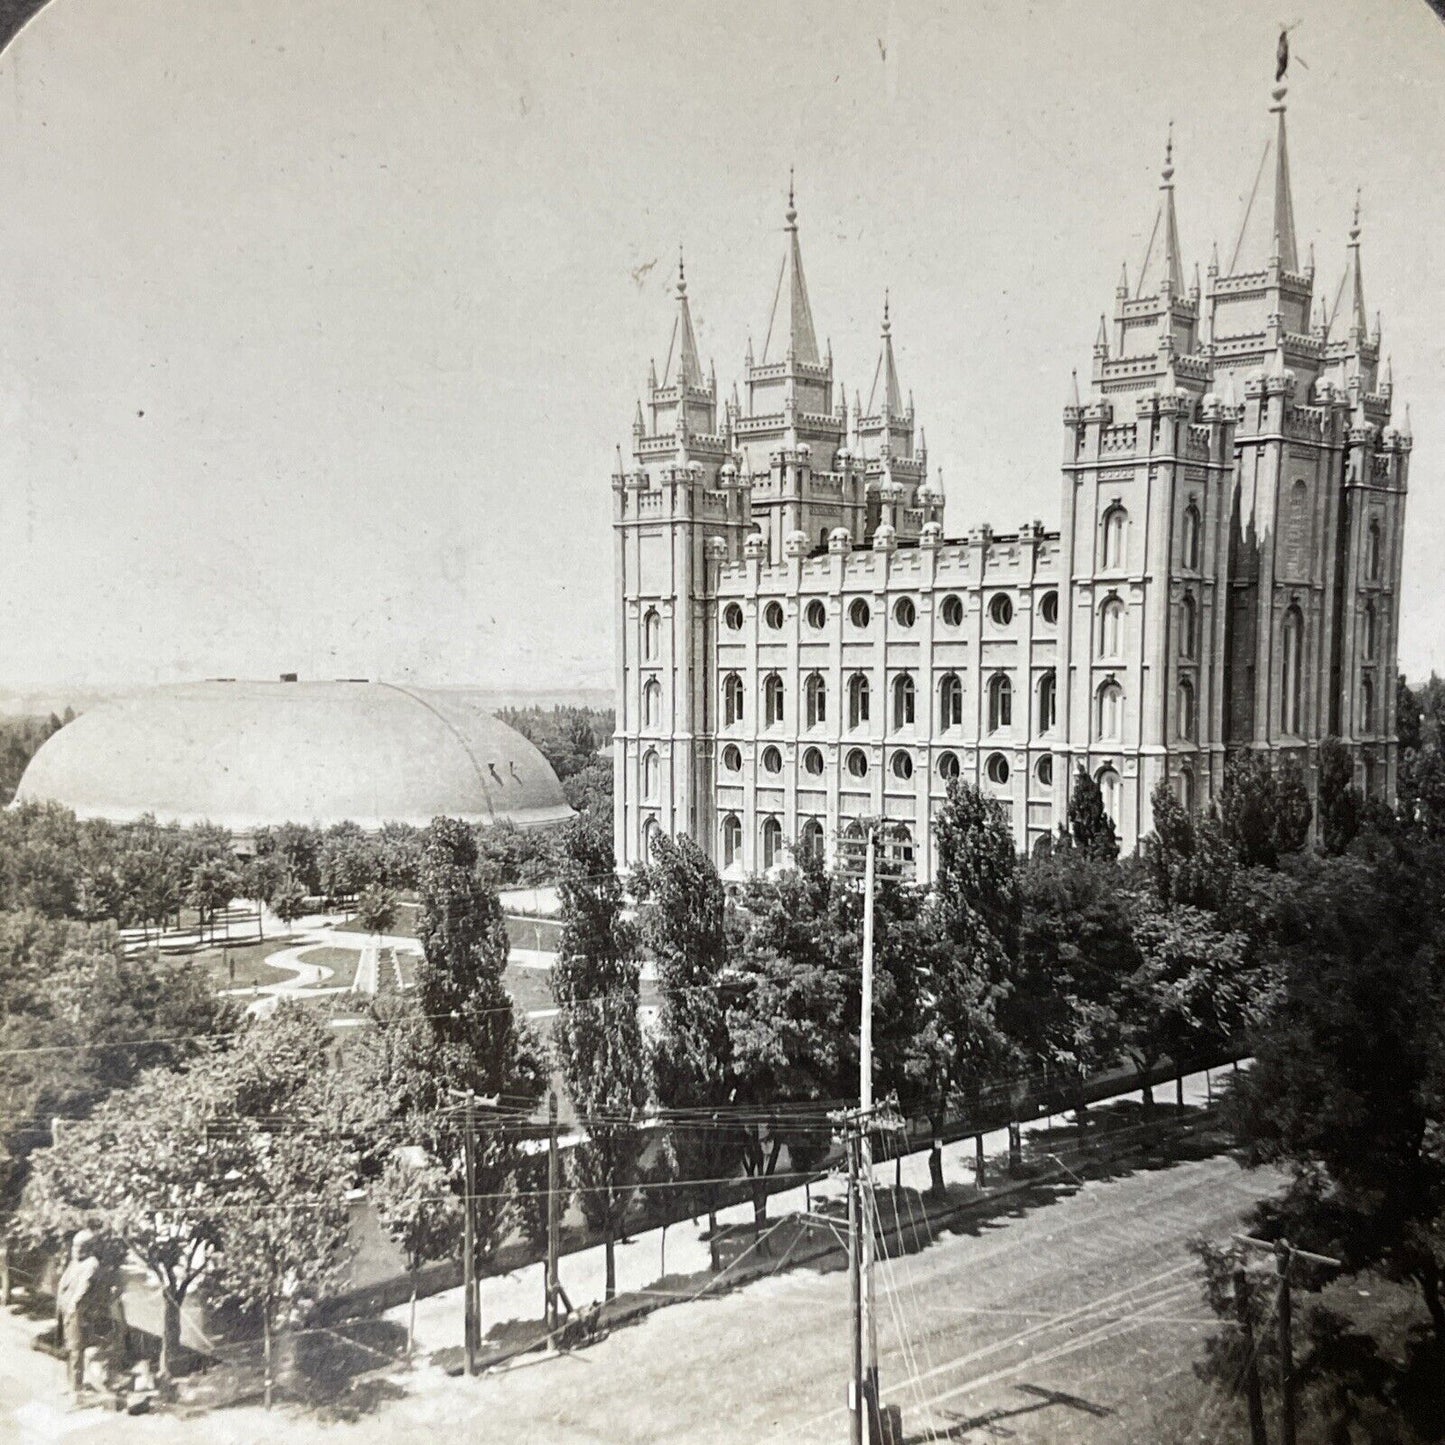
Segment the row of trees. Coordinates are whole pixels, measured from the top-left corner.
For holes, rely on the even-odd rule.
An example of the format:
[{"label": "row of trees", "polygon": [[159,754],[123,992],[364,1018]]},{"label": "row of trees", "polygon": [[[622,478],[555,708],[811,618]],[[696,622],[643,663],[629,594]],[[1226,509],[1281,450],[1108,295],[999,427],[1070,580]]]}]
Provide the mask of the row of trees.
[{"label": "row of trees", "polygon": [[0,806],[7,806],[13,798],[21,778],[31,759],[45,741],[74,719],[74,711],[67,706],[63,715],[52,712],[47,716],[24,715],[0,718]]},{"label": "row of trees", "polygon": [[[418,887],[426,831],[404,824],[387,824],[374,833],[347,822],[323,829],[293,823],[256,831],[252,856],[237,857],[228,831],[206,824],[184,827],[161,825],[149,817],[126,825],[95,819],[81,821],[59,805],[31,803],[0,812],[0,910],[30,910],[48,917],[116,921],[121,927],[161,928],[177,922],[183,908],[196,909],[204,929],[237,898],[261,899],[286,921],[298,917],[319,900],[331,907],[351,905],[368,891],[409,892]],[[483,867],[496,886],[551,880],[559,864],[557,836],[503,822],[476,830],[476,845]]]}]

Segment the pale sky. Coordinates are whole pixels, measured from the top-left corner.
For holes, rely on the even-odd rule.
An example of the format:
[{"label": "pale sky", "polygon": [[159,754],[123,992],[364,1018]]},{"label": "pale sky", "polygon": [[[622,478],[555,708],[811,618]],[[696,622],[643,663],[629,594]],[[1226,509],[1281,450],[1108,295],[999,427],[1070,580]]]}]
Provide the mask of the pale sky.
[{"label": "pale sky", "polygon": [[[607,684],[611,677],[611,472],[651,356],[666,352],[676,247],[683,243],[701,351],[730,387],[751,332],[760,342],[781,247],[787,167],[796,166],[802,244],[814,313],[850,391],[871,381],[883,287],[890,287],[898,363],[945,479],[948,533],[1058,517],[1061,418],[1071,367],[1086,373],[1098,314],[1110,306],[1121,259],[1136,273],[1154,213],[1165,126],[1173,118],[1179,224],[1189,265],[1231,245],[1265,137],[1278,16],[1254,3],[847,3],[498,4],[472,0],[54,0],[0,60],[0,688],[157,682],[209,675],[354,675],[503,687]],[[1445,135],[1445,30],[1421,0],[1342,4],[1295,0],[1289,119],[1297,226],[1334,294],[1356,185],[1364,187],[1364,278],[1416,436],[1407,527],[1401,662],[1409,674],[1445,668],[1439,573],[1445,549],[1445,196],[1437,162]]]}]

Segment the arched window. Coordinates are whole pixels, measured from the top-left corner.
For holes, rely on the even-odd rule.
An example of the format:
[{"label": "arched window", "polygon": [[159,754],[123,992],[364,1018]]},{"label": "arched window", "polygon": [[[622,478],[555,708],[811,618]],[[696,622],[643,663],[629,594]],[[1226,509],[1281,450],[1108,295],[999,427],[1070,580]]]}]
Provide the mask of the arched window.
[{"label": "arched window", "polygon": [[644,800],[654,801],[658,798],[659,778],[659,758],[656,751],[650,749],[642,757],[642,789]]},{"label": "arched window", "polygon": [[905,750],[899,749],[892,754],[890,761],[890,768],[894,777],[902,781],[906,781],[912,778],[914,769],[911,755]]},{"label": "arched window", "polygon": [[1113,658],[1122,657],[1123,647],[1125,608],[1123,602],[1119,597],[1110,595],[1103,604],[1100,613],[1099,644],[1099,656]]},{"label": "arched window", "polygon": [[737,673],[729,673],[723,679],[723,718],[725,727],[735,725],[742,721],[744,708],[744,695],[742,679]]},{"label": "arched window", "polygon": [[1104,809],[1112,821],[1117,825],[1119,821],[1120,795],[1120,781],[1118,773],[1111,767],[1106,766],[1097,773],[1096,781],[1101,792]]},{"label": "arched window", "polygon": [[1183,657],[1191,659],[1197,657],[1197,608],[1192,594],[1185,593],[1181,600],[1180,607],[1180,650]]},{"label": "arched window", "polygon": [[1285,566],[1289,575],[1294,578],[1306,578],[1309,573],[1307,550],[1309,523],[1309,495],[1307,483],[1301,479],[1295,481],[1291,487],[1284,533]]},{"label": "arched window", "polygon": [[1038,683],[1038,726],[1041,734],[1047,734],[1054,730],[1056,723],[1057,697],[1057,686],[1056,673],[1052,669],[1041,676]]},{"label": "arched window", "polygon": [[893,614],[895,623],[901,628],[907,629],[914,626],[916,619],[916,608],[914,603],[909,597],[899,598],[895,604]]},{"label": "arched window", "polygon": [[656,678],[648,680],[643,689],[643,724],[647,727],[659,726],[661,714],[662,692],[661,685]]},{"label": "arched window", "polygon": [[824,829],[822,824],[817,818],[809,818],[803,822],[800,837],[800,850],[803,856],[822,862],[824,858]]},{"label": "arched window", "polygon": [[1058,592],[1052,590],[1043,594],[1040,605],[1040,612],[1041,620],[1046,624],[1051,626],[1057,624],[1058,612]]},{"label": "arched window", "polygon": [[963,689],[960,677],[954,673],[947,673],[941,680],[939,687],[939,712],[941,729],[947,729],[961,726],[963,718]]},{"label": "arched window", "polygon": [[725,626],[731,631],[738,631],[742,629],[744,621],[743,608],[735,602],[728,604],[723,613]]},{"label": "arched window", "polygon": [[855,673],[850,677],[848,691],[848,723],[850,728],[855,729],[869,722],[870,691],[868,679],[863,673]]},{"label": "arched window", "polygon": [[1004,754],[996,752],[990,755],[987,761],[986,770],[989,780],[995,784],[1002,785],[1008,782],[1010,775],[1010,767],[1007,759]]},{"label": "arched window", "polygon": [[810,747],[803,753],[803,764],[805,772],[814,777],[821,776],[824,770],[824,759],[822,751],[815,747]]},{"label": "arched window", "polygon": [[1366,756],[1362,761],[1363,780],[1363,794],[1367,797],[1374,797],[1376,785],[1376,771],[1375,762],[1372,757]]},{"label": "arched window", "polygon": [[808,676],[805,685],[806,726],[810,728],[818,726],[826,721],[826,682],[821,674],[815,672]]},{"label": "arched window", "polygon": [[1284,620],[1282,644],[1281,703],[1281,726],[1284,733],[1298,736],[1302,731],[1302,668],[1303,620],[1299,607],[1291,606]]},{"label": "arched window", "polygon": [[911,865],[916,857],[912,833],[908,826],[900,823],[891,828],[887,841],[894,860],[905,865]]},{"label": "arched window", "polygon": [[941,615],[943,623],[950,627],[957,627],[962,624],[964,616],[964,610],[961,598],[955,594],[948,594],[943,600],[941,607]]},{"label": "arched window", "polygon": [[1052,754],[1046,754],[1038,760],[1035,769],[1035,776],[1039,785],[1046,788],[1052,787],[1054,778],[1054,766]]},{"label": "arched window", "polygon": [[1194,810],[1194,777],[1191,769],[1187,767],[1180,770],[1178,781],[1178,801],[1186,813],[1192,814]]},{"label": "arched window", "polygon": [[1127,510],[1116,504],[1108,509],[1103,520],[1103,567],[1107,570],[1121,570],[1125,567],[1128,518]]},{"label": "arched window", "polygon": [[815,599],[808,603],[805,614],[808,625],[815,630],[820,630],[825,626],[827,617],[826,607],[822,601]]},{"label": "arched window", "polygon": [[781,824],[776,817],[769,816],[762,821],[761,832],[762,869],[767,870],[773,868],[778,861],[781,850],[782,834]]},{"label": "arched window", "polygon": [[650,817],[645,820],[643,830],[643,842],[644,856],[649,859],[652,857],[656,842],[661,835],[661,828],[657,818]]},{"label": "arched window", "polygon": [[661,619],[656,609],[649,609],[645,615],[643,631],[644,637],[644,656],[647,661],[656,661],[660,651],[660,639]]},{"label": "arched window", "polygon": [[721,836],[723,865],[725,869],[741,861],[742,843],[742,824],[736,815],[730,814],[724,817],[721,824]]},{"label": "arched window", "polygon": [[783,681],[777,673],[769,673],[764,680],[764,726],[769,727],[782,724],[783,720],[784,698]]},{"label": "arched window", "polygon": [[852,625],[857,629],[862,630],[868,627],[871,615],[868,604],[863,598],[857,598],[851,604],[849,610],[849,618]]},{"label": "arched window", "polygon": [[771,775],[776,775],[780,773],[782,768],[782,756],[780,750],[775,746],[769,746],[763,750],[760,760],[763,771]]},{"label": "arched window", "polygon": [[993,732],[1011,727],[1012,697],[1012,685],[1008,675],[997,673],[990,679],[988,697],[988,713],[989,731]]},{"label": "arched window", "polygon": [[1380,522],[1376,519],[1371,521],[1369,528],[1367,542],[1366,571],[1367,580],[1374,582],[1380,580],[1382,564],[1382,532]]},{"label": "arched window", "polygon": [[1367,677],[1362,680],[1361,691],[1361,732],[1368,734],[1373,733],[1375,729],[1375,691],[1373,682],[1371,678]]},{"label": "arched window", "polygon": [[1194,684],[1190,678],[1180,678],[1178,685],[1178,735],[1181,740],[1194,741],[1196,736],[1196,713]]},{"label": "arched window", "polygon": [[741,770],[742,762],[741,753],[737,745],[729,744],[722,751],[722,764],[725,771],[736,773]]},{"label": "arched window", "polygon": [[898,729],[912,727],[915,722],[916,694],[914,681],[910,673],[900,673],[893,681],[893,728]]},{"label": "arched window", "polygon": [[1007,626],[1013,620],[1013,604],[1011,598],[1005,593],[994,594],[989,606],[989,614],[993,623],[998,626]]},{"label": "arched window", "polygon": [[1364,609],[1362,631],[1363,657],[1367,660],[1374,660],[1376,654],[1377,638],[1377,623],[1376,614],[1373,602],[1367,602]]},{"label": "arched window", "polygon": [[1098,690],[1096,704],[1096,739],[1103,741],[1114,741],[1121,739],[1123,693],[1119,683],[1107,679]]},{"label": "arched window", "polygon": [[937,768],[940,778],[946,782],[956,779],[960,772],[960,766],[957,754],[951,751],[945,751],[938,757]]},{"label": "arched window", "polygon": [[868,758],[862,749],[855,748],[849,751],[846,760],[846,765],[849,775],[858,779],[866,777],[868,772]]},{"label": "arched window", "polygon": [[764,611],[764,618],[766,626],[771,630],[781,630],[784,624],[785,616],[784,609],[781,603],[777,601],[770,601]]},{"label": "arched window", "polygon": [[1201,520],[1197,506],[1191,501],[1186,507],[1183,518],[1181,541],[1182,564],[1185,569],[1195,571],[1199,570],[1200,562],[1200,542]]}]

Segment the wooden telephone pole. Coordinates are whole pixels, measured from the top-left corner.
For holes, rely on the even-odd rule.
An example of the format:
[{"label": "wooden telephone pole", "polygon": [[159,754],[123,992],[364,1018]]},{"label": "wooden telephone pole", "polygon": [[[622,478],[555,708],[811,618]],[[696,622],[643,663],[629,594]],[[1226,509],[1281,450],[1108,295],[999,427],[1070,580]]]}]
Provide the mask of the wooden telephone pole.
[{"label": "wooden telephone pole", "polygon": [[[1237,1242],[1245,1248],[1270,1252],[1274,1257],[1278,1282],[1277,1326],[1278,1330],[1281,1445],[1297,1445],[1297,1404],[1292,1345],[1292,1267],[1296,1259],[1335,1269],[1342,1268],[1342,1261],[1293,1247],[1286,1239],[1266,1241],[1247,1236],[1235,1236]],[[1251,1427],[1254,1428],[1254,1405],[1251,1401]],[[1261,1429],[1256,1440],[1263,1440],[1261,1408]]]},{"label": "wooden telephone pole", "polygon": [[467,1374],[474,1377],[478,1372],[478,1356],[480,1345],[480,1308],[479,1285],[476,1268],[475,1229],[476,1185],[476,1109],[478,1105],[495,1108],[499,1103],[499,1096],[479,1098],[472,1088],[465,1091],[452,1091],[461,1099],[463,1108],[464,1200],[463,1223],[464,1347]]}]

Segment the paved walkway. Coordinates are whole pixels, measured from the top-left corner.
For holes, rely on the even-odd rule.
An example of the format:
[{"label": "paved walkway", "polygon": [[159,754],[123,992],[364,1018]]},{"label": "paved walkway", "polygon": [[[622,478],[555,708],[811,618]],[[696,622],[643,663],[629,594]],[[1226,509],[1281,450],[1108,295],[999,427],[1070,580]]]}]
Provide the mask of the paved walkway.
[{"label": "paved walkway", "polygon": [[[706,1217],[634,1235],[615,1247],[618,1294],[645,1294],[665,1276],[702,1274],[710,1268],[709,1244],[705,1238]],[[539,1320],[543,1295],[543,1265],[539,1263],[483,1280],[481,1287],[483,1330],[499,1323]],[[418,1348],[428,1351],[462,1344],[462,1292],[458,1287],[417,1302],[416,1335]],[[598,1244],[561,1258],[560,1280],[574,1306],[581,1309],[605,1294],[605,1247]],[[815,1185],[800,1186],[771,1195],[768,1206],[770,1219],[816,1207],[823,1199],[845,1203],[846,1193],[842,1179],[832,1178]],[[904,1158],[899,1167],[893,1160],[875,1165],[874,1174],[880,1185],[892,1185],[898,1169],[904,1188],[925,1192],[930,1186],[928,1152],[927,1148]],[[944,1148],[945,1179],[951,1183],[972,1183],[975,1145],[971,1139]],[[1204,1072],[1185,1078],[1185,1104],[1203,1105],[1211,1094]],[[753,1207],[746,1202],[718,1212],[719,1226],[751,1224]],[[999,1130],[984,1136],[985,1154],[991,1161],[1007,1157],[1007,1131]],[[1035,1140],[1056,1122],[1042,1118],[1022,1127]],[[409,1308],[403,1305],[387,1312],[386,1317],[405,1327]],[[1173,1103],[1172,1085],[1156,1086],[1155,1097],[1160,1104]],[[1138,1097],[1138,1089],[1115,1096],[1122,1099]],[[1226,1071],[1215,1070],[1211,1076],[1218,1082]]]}]

